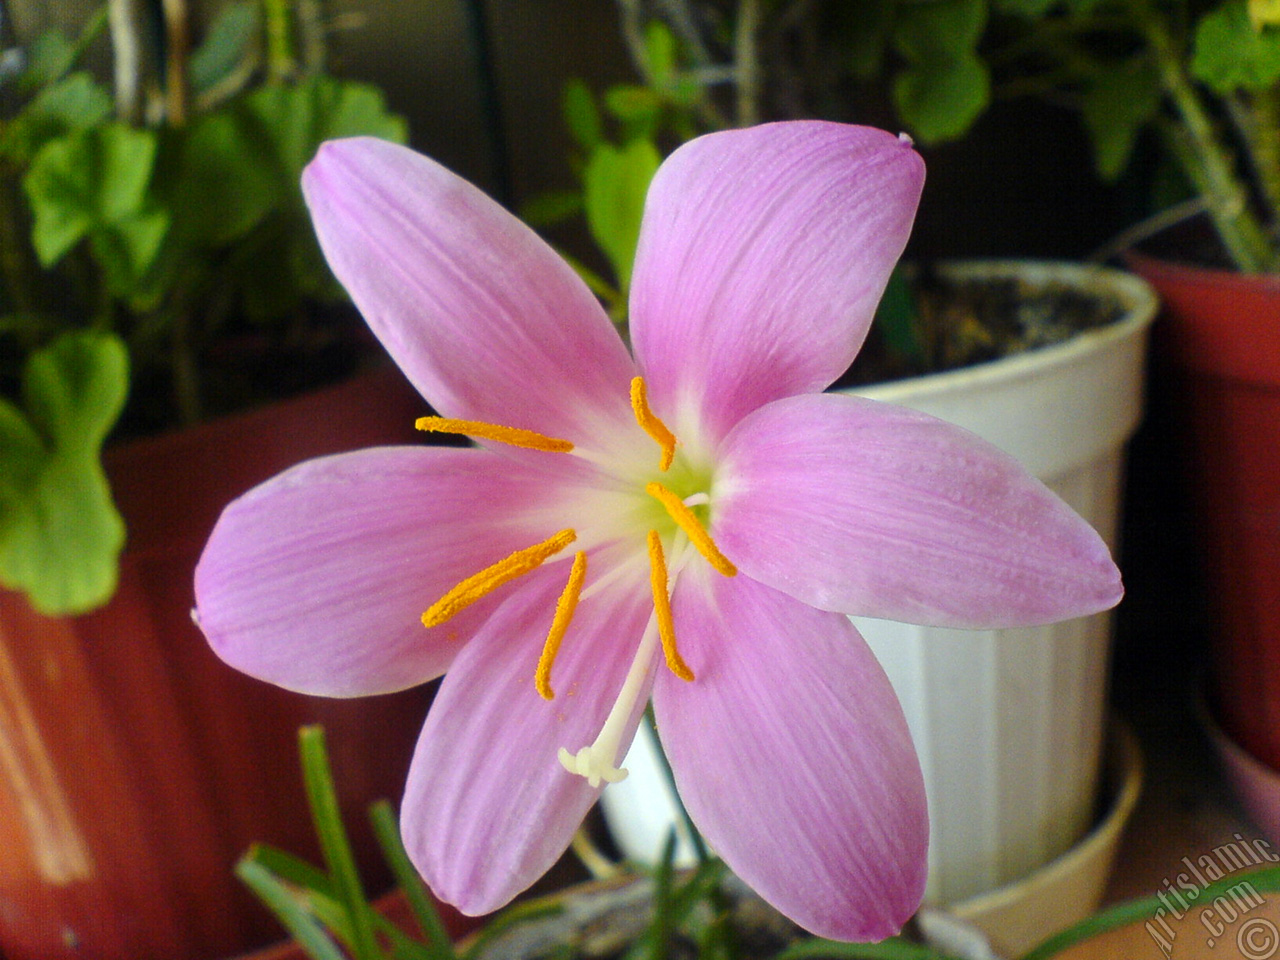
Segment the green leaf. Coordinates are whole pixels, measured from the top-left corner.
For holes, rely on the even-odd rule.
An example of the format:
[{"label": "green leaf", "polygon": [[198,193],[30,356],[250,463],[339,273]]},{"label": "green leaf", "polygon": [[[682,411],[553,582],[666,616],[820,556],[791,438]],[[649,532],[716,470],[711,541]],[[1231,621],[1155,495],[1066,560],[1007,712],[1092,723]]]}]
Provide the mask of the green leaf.
[{"label": "green leaf", "polygon": [[35,608],[49,615],[72,615],[86,612],[106,602],[115,591],[117,580],[117,559],[124,540],[124,526],[112,502],[105,474],[95,460],[54,455],[45,462],[32,489],[5,504],[5,518],[0,530],[0,582],[7,588],[25,592]]},{"label": "green leaf", "polygon": [[64,335],[48,347],[34,352],[28,360],[24,374],[23,397],[27,414],[33,425],[57,452],[64,455],[95,457],[123,408],[128,387],[128,356],[124,344],[114,335],[81,332]]},{"label": "green leaf", "polygon": [[916,64],[923,64],[938,58],[957,59],[974,53],[985,28],[987,14],[985,0],[923,0],[919,2],[901,6],[899,17],[894,28],[894,43],[897,50],[909,61]]},{"label": "green leaf", "polygon": [[894,3],[875,3],[832,4],[831,19],[828,28],[839,45],[837,49],[846,51],[847,61],[854,76],[865,81],[879,76],[883,70],[896,8]]},{"label": "green leaf", "polygon": [[845,943],[816,938],[799,941],[783,949],[773,960],[856,960],[959,960],[954,956],[895,937],[876,943]]},{"label": "green leaf", "polygon": [[24,83],[34,87],[40,87],[55,82],[67,73],[73,65],[77,54],[77,47],[64,33],[55,28],[42,33],[33,40],[27,51],[27,66],[24,72]]},{"label": "green leaf", "polygon": [[670,84],[674,78],[677,66],[677,46],[675,36],[663,22],[657,19],[651,19],[645,27],[645,59],[649,70],[651,82],[657,87],[661,88]]},{"label": "green leaf", "polygon": [[456,954],[452,941],[436,907],[403,845],[397,820],[388,802],[383,800],[373,803],[369,812],[371,823],[384,857],[420,928],[426,936],[431,955],[442,960],[453,960]]},{"label": "green leaf", "polygon": [[595,149],[589,158],[584,172],[585,208],[589,230],[597,244],[607,256],[624,291],[628,289],[645,199],[649,184],[660,163],[660,157],[655,146],[649,140],[635,140],[620,149],[604,143]]},{"label": "green leaf", "polygon": [[662,105],[661,97],[652,88],[636,85],[616,85],[607,89],[603,95],[606,108],[617,118],[624,121],[647,120],[656,116]]},{"label": "green leaf", "polygon": [[1228,94],[1239,89],[1260,91],[1269,88],[1280,79],[1280,29],[1268,27],[1256,31],[1250,22],[1245,0],[1230,0],[1203,17],[1196,28],[1191,66],[1192,74],[1219,94]]},{"label": "green leaf", "polygon": [[893,270],[875,314],[874,327],[882,338],[887,349],[898,356],[906,358],[914,362],[925,362],[925,351],[920,336],[918,311],[913,286],[900,264]]},{"label": "green leaf", "polygon": [[534,196],[521,205],[519,216],[528,224],[536,228],[560,223],[582,212],[583,200],[580,191],[548,191]]},{"label": "green leaf", "polygon": [[402,143],[407,139],[407,126],[402,118],[388,111],[384,96],[378,88],[367,84],[339,81],[331,77],[317,76],[292,85],[274,85],[260,88],[245,98],[245,107],[257,123],[257,132],[265,137],[279,170],[292,183],[299,196],[298,179],[322,142],[333,139],[356,136],[371,136]]},{"label": "green leaf", "polygon": [[77,72],[43,89],[4,127],[0,142],[0,151],[17,165],[26,166],[45,143],[70,131],[87,129],[106,120],[111,110],[111,95],[87,73]]},{"label": "green leaf", "polygon": [[585,151],[590,151],[604,139],[603,124],[592,93],[584,81],[576,79],[571,79],[565,83],[562,94],[561,103],[562,114],[567,127],[575,142]]},{"label": "green leaf", "polygon": [[124,525],[111,499],[107,478],[100,462],[101,445],[122,410],[128,383],[127,352],[115,336],[83,332],[67,334],[29,357],[24,373],[23,392],[25,413],[7,404],[0,406],[0,575],[0,584],[26,592],[35,608],[52,615],[84,613],[109,599],[116,586],[118,554],[124,543]]},{"label": "green leaf", "polygon": [[7,505],[0,513],[0,542],[2,542],[5,525],[11,516],[9,504],[16,497],[21,497],[33,484],[47,457],[47,450],[39,434],[19,408],[0,396],[0,504]]},{"label": "green leaf", "polygon": [[222,7],[210,25],[202,42],[192,54],[189,63],[189,79],[192,90],[197,96],[220,84],[234,73],[248,54],[259,29],[260,3],[255,0],[237,0]]},{"label": "green leaf", "polygon": [[894,45],[907,64],[895,78],[893,88],[895,104],[904,121],[923,143],[934,143],[957,138],[965,133],[990,102],[990,76],[987,68],[975,52],[986,25],[986,6],[984,0],[925,0],[903,7],[894,29]]},{"label": "green leaf", "polygon": [[147,191],[156,154],[157,138],[152,131],[136,130],[117,122],[89,130],[77,131],[47,143],[36,156],[23,182],[34,214],[32,241],[43,266],[54,266],[76,243],[92,231],[113,228],[126,234],[137,232],[139,236],[125,242],[135,253],[149,248],[156,222]]},{"label": "green leaf", "polygon": [[343,824],[325,744],[323,729],[318,726],[305,726],[298,731],[304,783],[313,821],[332,883],[339,900],[346,910],[351,927],[350,934],[352,951],[358,958],[377,956],[372,910],[364,893],[350,845]]},{"label": "green leaf", "polygon": [[986,66],[973,54],[962,54],[952,57],[940,57],[920,61],[901,71],[895,79],[893,93],[895,105],[904,121],[919,140],[928,145],[958,138],[965,134],[990,103],[990,78]]},{"label": "green leaf", "polygon": [[1159,75],[1147,58],[1134,58],[1127,62],[1101,71],[1094,77],[1082,103],[1083,120],[1091,135],[1095,154],[1095,163],[1100,176],[1106,181],[1114,181],[1126,167],[1139,133],[1159,112],[1162,95]]},{"label": "green leaf", "polygon": [[[1054,934],[1024,955],[1022,960],[1049,960],[1075,944],[1135,922],[1148,921],[1164,908],[1160,899],[1164,893],[1124,902],[1102,910],[1064,930]],[[1240,884],[1247,883],[1256,891],[1271,893],[1280,892],[1280,866],[1271,866],[1253,871],[1233,874],[1200,889],[1198,897],[1207,903],[1220,896],[1227,895]]]},{"label": "green leaf", "polygon": [[177,149],[177,164],[163,190],[177,230],[185,244],[206,249],[226,245],[247,234],[273,210],[295,202],[295,187],[274,174],[275,151],[264,151],[264,142],[253,137],[233,111],[218,111],[202,116],[188,127]]},{"label": "green leaf", "polygon": [[1023,17],[1027,19],[1037,19],[1048,13],[1051,9],[1059,4],[1060,0],[995,0],[994,5],[1000,12],[1007,13]]},{"label": "green leaf", "polygon": [[168,231],[169,219],[168,212],[161,209],[153,209],[120,220],[90,234],[90,247],[95,259],[103,269],[108,292],[123,297],[132,293],[154,263]]},{"label": "green leaf", "polygon": [[261,864],[245,859],[236,864],[235,873],[274,913],[289,933],[313,960],[347,960],[342,951],[314,917],[306,910],[302,897],[289,886],[280,880]]}]

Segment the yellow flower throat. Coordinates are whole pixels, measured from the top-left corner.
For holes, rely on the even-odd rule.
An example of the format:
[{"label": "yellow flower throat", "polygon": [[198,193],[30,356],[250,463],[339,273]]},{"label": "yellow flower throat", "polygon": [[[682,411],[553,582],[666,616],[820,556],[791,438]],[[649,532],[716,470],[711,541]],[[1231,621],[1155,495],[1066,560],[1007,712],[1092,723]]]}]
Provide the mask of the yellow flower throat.
[{"label": "yellow flower throat", "polygon": [[[654,612],[617,701],[596,743],[572,755],[561,747],[560,760],[569,771],[586,776],[594,787],[600,780],[617,781],[627,773],[614,767],[619,738],[646,676],[656,632],[668,668],[682,680],[693,681],[695,676],[678,652],[671,608],[667,561],[658,529],[649,528],[646,538]],[[576,531],[568,527],[539,543],[531,545],[464,579],[428,608],[421,618],[426,627],[438,626],[487,594],[563,553],[577,538]],[[651,481],[644,488],[702,557],[723,576],[735,576],[736,567],[721,553],[696,512],[696,507],[710,502],[705,490],[683,498],[662,482]],[[552,668],[579,601],[587,576],[587,553],[581,550],[575,553],[565,588],[561,593],[534,676],[535,689],[548,701],[555,697],[551,684]],[[520,447],[554,453],[572,453],[574,443],[532,431],[481,422],[424,416],[415,423],[420,430],[461,434]],[[643,378],[638,376],[631,381],[630,400],[638,424],[660,447],[659,471],[665,474],[674,462],[678,441],[664,422],[649,409]]]}]

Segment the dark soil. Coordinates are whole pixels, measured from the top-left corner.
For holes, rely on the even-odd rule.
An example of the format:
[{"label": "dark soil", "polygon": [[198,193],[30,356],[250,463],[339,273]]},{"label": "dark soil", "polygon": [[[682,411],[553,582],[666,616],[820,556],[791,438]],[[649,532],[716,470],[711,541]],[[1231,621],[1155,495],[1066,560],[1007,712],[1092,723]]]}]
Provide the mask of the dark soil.
[{"label": "dark soil", "polygon": [[1033,285],[1016,278],[949,279],[932,270],[922,271],[915,279],[915,350],[906,353],[889,345],[881,318],[877,320],[863,349],[849,371],[837,382],[836,387],[857,386],[961,368],[1061,343],[1080,332],[1118,321],[1124,312],[1120,304],[1060,283]]}]

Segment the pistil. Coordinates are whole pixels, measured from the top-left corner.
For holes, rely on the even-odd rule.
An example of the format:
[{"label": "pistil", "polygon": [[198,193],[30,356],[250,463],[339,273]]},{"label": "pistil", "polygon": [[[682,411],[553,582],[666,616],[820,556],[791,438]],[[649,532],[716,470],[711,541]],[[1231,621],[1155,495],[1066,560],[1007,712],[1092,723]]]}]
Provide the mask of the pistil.
[{"label": "pistil", "polygon": [[658,637],[658,629],[655,617],[649,621],[618,695],[602,728],[591,745],[583,747],[575,754],[562,747],[558,750],[558,758],[568,772],[584,776],[593,788],[600,786],[600,782],[615,783],[625,778],[628,771],[616,766],[624,732],[643,690],[656,648]]}]

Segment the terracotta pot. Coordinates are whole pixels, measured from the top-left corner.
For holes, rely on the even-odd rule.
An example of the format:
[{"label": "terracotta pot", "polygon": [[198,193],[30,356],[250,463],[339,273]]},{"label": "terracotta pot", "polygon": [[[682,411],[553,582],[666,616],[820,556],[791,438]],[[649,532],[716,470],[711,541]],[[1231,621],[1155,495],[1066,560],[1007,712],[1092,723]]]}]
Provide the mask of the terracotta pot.
[{"label": "terracotta pot", "polygon": [[1165,303],[1166,320],[1162,344],[1182,379],[1177,388],[1189,428],[1183,457],[1198,499],[1205,567],[1215,615],[1214,662],[1211,696],[1215,712],[1227,734],[1264,763],[1280,770],[1280,276],[1250,276],[1168,262],[1135,253],[1130,255],[1130,265],[1156,288]]},{"label": "terracotta pot", "polygon": [[191,622],[192,574],[198,554],[222,506],[251,486],[303,458],[374,444],[414,441],[413,420],[425,406],[394,369],[365,374],[340,386],[268,408],[110,450],[107,467],[130,533],[118,592],[109,605],[87,616],[57,619],[39,615],[17,594],[0,593],[0,953],[9,960],[73,957],[195,960],[231,955],[279,937],[277,924],[230,873],[249,843],[263,841],[317,857],[298,772],[296,730],[303,722],[325,725],[342,801],[371,884],[384,883],[364,811],[370,801],[385,796],[398,801],[412,747],[427,705],[423,690],[354,702],[296,696],[238,674],[217,660]]}]

